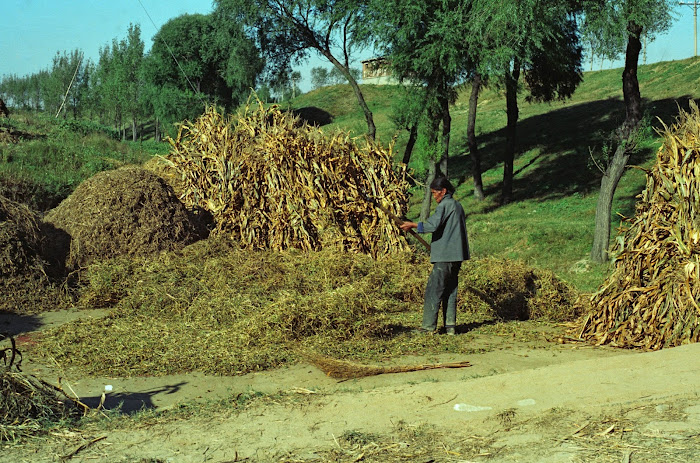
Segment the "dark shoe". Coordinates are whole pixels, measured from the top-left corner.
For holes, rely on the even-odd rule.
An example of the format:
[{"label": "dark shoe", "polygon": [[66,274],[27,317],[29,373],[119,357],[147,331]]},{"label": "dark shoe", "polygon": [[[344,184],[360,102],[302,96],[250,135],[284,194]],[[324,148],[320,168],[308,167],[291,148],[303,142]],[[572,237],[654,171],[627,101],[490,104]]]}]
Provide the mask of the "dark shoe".
[{"label": "dark shoe", "polygon": [[450,336],[454,336],[456,333],[455,327],[453,326],[446,326],[446,334]]}]

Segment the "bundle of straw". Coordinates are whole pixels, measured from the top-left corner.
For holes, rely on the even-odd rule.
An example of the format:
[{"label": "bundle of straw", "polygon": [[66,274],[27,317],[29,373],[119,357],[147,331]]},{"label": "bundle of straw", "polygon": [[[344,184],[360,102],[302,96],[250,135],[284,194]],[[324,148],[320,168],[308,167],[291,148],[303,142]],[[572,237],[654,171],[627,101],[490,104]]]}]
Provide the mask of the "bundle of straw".
[{"label": "bundle of straw", "polygon": [[607,343],[615,346],[644,348],[654,350],[700,340],[700,112],[692,100],[690,113],[682,111],[672,127],[663,126],[664,143],[657,153],[657,163],[647,175],[646,189],[640,194],[636,209],[636,216],[618,238],[614,271],[592,298],[592,308],[581,331],[582,336],[601,344]]},{"label": "bundle of straw", "polygon": [[335,249],[366,253],[376,256],[407,249],[407,242],[389,215],[366,198],[376,200],[391,213],[400,216],[407,209],[408,195],[404,168],[394,169],[391,147],[387,149],[367,140],[361,146],[346,133],[324,134],[320,129],[301,122],[297,117],[276,107],[265,108],[259,101],[254,106],[248,105],[239,118],[226,117],[211,106],[197,121],[183,123],[175,140],[170,140],[172,151],[166,159],[182,180],[183,189],[181,198],[188,207],[202,207],[213,215],[215,223],[214,233],[229,235],[244,248],[281,250],[292,248],[306,250]]}]

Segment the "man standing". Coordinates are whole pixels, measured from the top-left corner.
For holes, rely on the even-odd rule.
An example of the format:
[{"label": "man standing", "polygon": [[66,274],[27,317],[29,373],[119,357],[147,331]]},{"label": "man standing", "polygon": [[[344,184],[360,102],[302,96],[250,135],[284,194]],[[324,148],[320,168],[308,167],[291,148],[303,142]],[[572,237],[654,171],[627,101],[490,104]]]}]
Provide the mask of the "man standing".
[{"label": "man standing", "polygon": [[460,203],[453,198],[454,188],[445,176],[435,177],[430,186],[431,192],[438,205],[434,213],[424,222],[405,222],[399,227],[405,231],[415,228],[418,233],[432,233],[430,258],[433,268],[426,286],[422,326],[416,331],[428,333],[434,333],[437,328],[438,315],[441,303],[443,312],[443,322],[447,335],[455,335],[458,277],[462,261],[470,258],[464,211]]}]

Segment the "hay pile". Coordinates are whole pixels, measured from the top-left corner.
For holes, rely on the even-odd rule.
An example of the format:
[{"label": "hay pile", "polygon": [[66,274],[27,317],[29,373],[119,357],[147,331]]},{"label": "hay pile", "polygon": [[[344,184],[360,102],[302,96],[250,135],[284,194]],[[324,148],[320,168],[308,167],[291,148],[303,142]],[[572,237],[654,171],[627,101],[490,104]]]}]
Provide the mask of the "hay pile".
[{"label": "hay pile", "polygon": [[64,296],[60,290],[53,285],[49,277],[51,270],[42,257],[42,233],[39,215],[24,205],[0,196],[0,311],[19,313],[35,313],[55,308],[64,302]]},{"label": "hay pile", "polygon": [[178,250],[200,238],[200,231],[188,212],[164,180],[151,172],[134,166],[99,173],[81,183],[71,195],[45,216],[44,222],[56,229],[51,239],[54,247],[51,255],[59,259],[62,255],[68,270],[81,267],[94,261],[120,255],[146,255],[163,251]]},{"label": "hay pile", "polygon": [[0,277],[5,278],[30,273],[43,273],[43,263],[40,257],[41,245],[40,220],[37,214],[24,205],[0,196]]},{"label": "hay pile", "polygon": [[281,112],[277,107],[265,108],[259,101],[254,108],[247,106],[239,118],[225,117],[211,106],[196,122],[182,124],[175,140],[170,140],[172,151],[168,157],[171,167],[178,172],[184,186],[181,198],[188,207],[200,206],[214,216],[216,234],[228,236],[244,248],[282,250],[292,248],[307,250],[332,249],[365,253],[376,256],[407,249],[406,239],[390,218],[367,198],[375,199],[398,217],[406,211],[408,198],[405,171],[394,171],[391,149],[386,150],[377,144],[365,142],[361,146],[347,134],[326,135],[319,128],[303,123],[291,113]]},{"label": "hay pile", "polygon": [[682,112],[673,126],[663,130],[664,142],[658,152],[656,165],[647,175],[646,187],[639,197],[636,209],[636,216],[618,238],[619,243],[613,272],[592,299],[593,310],[588,316],[582,330],[582,336],[599,344],[609,344],[622,347],[635,347],[655,350],[700,340],[700,113],[697,106],[691,102],[691,113]]}]

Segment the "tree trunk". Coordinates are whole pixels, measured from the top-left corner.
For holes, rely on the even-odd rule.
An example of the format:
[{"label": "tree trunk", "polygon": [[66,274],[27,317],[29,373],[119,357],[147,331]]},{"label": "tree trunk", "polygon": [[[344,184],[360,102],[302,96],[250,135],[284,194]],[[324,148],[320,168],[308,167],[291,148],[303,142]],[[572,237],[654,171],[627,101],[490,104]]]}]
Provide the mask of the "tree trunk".
[{"label": "tree trunk", "polygon": [[451,120],[448,98],[446,96],[447,92],[445,88],[444,90],[439,98],[441,108],[442,130],[442,142],[443,148],[440,163],[440,173],[447,177],[448,175],[448,169],[449,147],[450,142]]},{"label": "tree trunk", "polygon": [[590,255],[591,259],[597,262],[605,262],[608,258],[608,249],[611,231],[611,216],[612,204],[615,190],[624,171],[629,155],[623,144],[619,144],[602,178],[600,191],[596,206],[594,239]]},{"label": "tree trunk", "polygon": [[430,215],[431,204],[432,196],[430,188],[430,185],[435,178],[437,171],[437,161],[433,159],[429,159],[428,174],[426,181],[424,196],[421,207],[420,217],[420,221],[425,221]]},{"label": "tree trunk", "polygon": [[472,171],[474,186],[474,198],[480,201],[484,199],[481,165],[481,156],[478,150],[477,142],[475,132],[475,126],[478,98],[482,83],[481,76],[477,73],[473,80],[469,103],[469,108],[467,134],[467,142],[472,162]]},{"label": "tree trunk", "polygon": [[507,113],[506,144],[504,155],[504,169],[501,204],[507,204],[512,201],[513,167],[514,161],[517,130],[517,123],[519,115],[517,96],[517,90],[520,71],[520,62],[515,58],[512,71],[507,72],[505,77]]},{"label": "tree trunk", "polygon": [[347,67],[346,67],[335,58],[329,50],[320,50],[326,58],[345,76],[352,88],[355,94],[359,104],[364,114],[368,128],[368,136],[371,140],[375,140],[376,132],[376,127],[373,120],[373,114],[369,108],[365,100],[361,90],[357,82],[352,75]]},{"label": "tree trunk", "polygon": [[132,118],[132,141],[135,142],[137,141],[137,125],[136,118]]},{"label": "tree trunk", "polygon": [[160,125],[159,120],[156,116],[155,123],[155,133],[154,137],[156,142],[160,142]]},{"label": "tree trunk", "polygon": [[[432,194],[431,195],[430,185],[437,175],[439,161],[433,155],[428,160],[428,173],[425,186],[425,190],[420,215],[420,221],[424,221],[428,218],[430,214]],[[438,139],[438,132],[441,120],[441,118],[437,111],[431,111],[430,123],[428,136],[429,146],[435,146]]]},{"label": "tree trunk", "polygon": [[408,165],[414,147],[417,139],[418,131],[418,124],[416,123],[411,126],[409,133],[409,138],[406,145],[402,160],[402,164]]},{"label": "tree trunk", "polygon": [[601,187],[596,209],[594,237],[590,257],[594,262],[603,262],[607,260],[611,226],[611,209],[615,191],[630,155],[629,147],[626,143],[637,128],[642,116],[642,105],[637,76],[638,61],[641,48],[641,38],[642,27],[631,21],[627,26],[628,34],[628,41],[626,51],[625,66],[622,77],[624,101],[626,112],[626,119],[618,131],[618,140],[619,144],[609,162],[601,182]]}]

